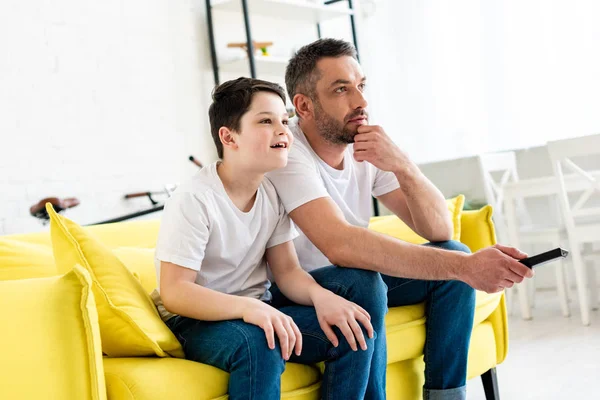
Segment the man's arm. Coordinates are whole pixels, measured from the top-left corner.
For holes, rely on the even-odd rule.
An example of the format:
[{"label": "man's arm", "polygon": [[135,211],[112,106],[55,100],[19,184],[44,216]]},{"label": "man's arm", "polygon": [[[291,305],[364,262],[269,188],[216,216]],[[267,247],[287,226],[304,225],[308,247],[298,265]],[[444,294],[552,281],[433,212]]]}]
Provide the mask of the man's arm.
[{"label": "man's arm", "polygon": [[362,126],[357,129],[359,133],[355,136],[354,153],[355,159],[360,162],[367,161],[382,171],[386,171],[394,174],[400,184],[400,188],[378,197],[384,205],[410,226],[417,233],[429,241],[440,241],[451,240],[453,227],[445,200],[442,194],[421,172],[404,151],[403,151],[390,139],[382,128],[378,126]]},{"label": "man's arm", "polygon": [[472,255],[428,247],[409,244],[388,236],[349,224],[345,219],[339,207],[327,196],[309,202],[291,211],[290,216],[295,223],[332,263],[342,266],[373,270],[392,276],[431,280],[460,280],[477,289],[489,292],[496,292],[520,282],[523,278],[532,276],[532,271],[516,260],[527,256],[515,249],[502,246],[497,246],[485,249]]},{"label": "man's arm", "polygon": [[416,170],[412,176],[406,177],[400,177],[396,174],[401,186],[400,188],[378,197],[382,204],[406,223],[411,229],[424,238],[431,242],[451,240],[453,232],[453,227],[446,201],[441,193],[420,171]]}]

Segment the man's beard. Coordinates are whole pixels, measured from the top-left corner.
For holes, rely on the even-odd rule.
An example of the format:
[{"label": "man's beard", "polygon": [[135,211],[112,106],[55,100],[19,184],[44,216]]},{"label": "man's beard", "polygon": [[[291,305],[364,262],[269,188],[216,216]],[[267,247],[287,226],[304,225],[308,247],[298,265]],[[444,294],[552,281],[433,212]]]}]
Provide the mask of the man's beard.
[{"label": "man's beard", "polygon": [[[357,133],[358,126],[354,127],[351,127],[344,123],[341,123],[325,112],[318,101],[314,101],[315,123],[320,134],[327,141],[334,144],[349,144],[354,143],[354,137]],[[347,121],[363,115],[367,116],[366,110],[360,110],[353,113],[346,118]]]}]

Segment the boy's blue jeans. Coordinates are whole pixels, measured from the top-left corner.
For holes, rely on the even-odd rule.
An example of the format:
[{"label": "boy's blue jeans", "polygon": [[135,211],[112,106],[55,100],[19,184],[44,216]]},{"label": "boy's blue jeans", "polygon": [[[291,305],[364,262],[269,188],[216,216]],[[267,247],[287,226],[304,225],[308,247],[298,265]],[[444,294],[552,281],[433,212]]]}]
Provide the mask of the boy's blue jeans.
[{"label": "boy's blue jeans", "polygon": [[[354,352],[338,329],[334,328],[339,340],[339,346],[335,349],[320,328],[314,307],[299,306],[289,300],[274,286],[271,290],[273,296],[271,305],[293,318],[303,335],[303,348],[300,356],[292,355],[290,362],[309,364],[325,361],[326,367],[322,382],[321,395],[322,399],[385,399],[386,347],[384,319],[387,308],[386,287],[379,273],[363,270],[328,266],[310,273],[320,285],[364,308],[370,315],[375,334],[371,340],[363,329],[368,349]],[[285,366],[278,343],[275,351],[268,348],[264,332],[261,328],[239,320],[208,322],[177,316],[168,320],[167,324],[181,342],[186,358],[214,366],[230,373],[229,396],[231,400],[246,399],[263,400],[280,399],[280,378]]]}]

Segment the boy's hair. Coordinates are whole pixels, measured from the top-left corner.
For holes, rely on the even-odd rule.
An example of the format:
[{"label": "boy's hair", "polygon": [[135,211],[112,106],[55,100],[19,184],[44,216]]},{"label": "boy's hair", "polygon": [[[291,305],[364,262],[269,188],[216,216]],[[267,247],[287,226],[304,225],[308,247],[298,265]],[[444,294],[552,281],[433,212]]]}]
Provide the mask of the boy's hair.
[{"label": "boy's hair", "polygon": [[285,76],[286,85],[289,97],[293,102],[294,96],[298,93],[305,94],[314,100],[316,93],[316,83],[319,78],[317,67],[317,63],[320,59],[328,57],[335,57],[350,56],[357,60],[357,54],[353,45],[345,41],[336,39],[327,38],[325,39],[320,39],[299,49],[297,53],[292,57],[287,66]]},{"label": "boy's hair", "polygon": [[278,84],[257,79],[241,77],[239,78],[225,82],[215,88],[212,93],[212,102],[208,111],[211,129],[211,133],[216,147],[219,158],[223,159],[223,147],[219,135],[219,128],[226,127],[234,131],[239,131],[241,118],[249,109],[255,93],[264,91],[273,93],[279,96],[285,104],[286,100],[284,89]]}]

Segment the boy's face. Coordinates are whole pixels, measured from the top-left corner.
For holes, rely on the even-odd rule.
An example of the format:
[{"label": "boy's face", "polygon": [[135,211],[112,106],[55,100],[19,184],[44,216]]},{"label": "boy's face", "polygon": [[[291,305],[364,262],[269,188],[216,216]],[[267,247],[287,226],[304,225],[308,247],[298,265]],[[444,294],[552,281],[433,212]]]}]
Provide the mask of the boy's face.
[{"label": "boy's face", "polygon": [[242,117],[240,123],[240,132],[231,132],[236,143],[234,155],[232,151],[228,156],[235,157],[244,164],[246,168],[263,173],[287,166],[288,153],[293,141],[293,136],[288,127],[288,115],[283,102],[279,96],[270,92],[257,92],[253,96],[250,108]]}]

